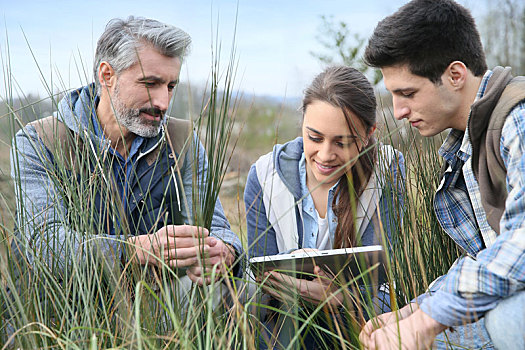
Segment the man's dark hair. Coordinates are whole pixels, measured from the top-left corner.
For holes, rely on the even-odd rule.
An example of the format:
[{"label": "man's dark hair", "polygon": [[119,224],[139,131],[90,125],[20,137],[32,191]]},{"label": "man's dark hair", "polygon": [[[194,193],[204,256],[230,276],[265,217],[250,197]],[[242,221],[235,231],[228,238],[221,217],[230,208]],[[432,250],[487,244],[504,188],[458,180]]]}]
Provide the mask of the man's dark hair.
[{"label": "man's dark hair", "polygon": [[441,83],[441,76],[449,64],[454,61],[462,61],[475,76],[482,76],[487,69],[483,47],[473,17],[467,9],[451,0],[413,0],[402,7],[395,13],[379,22],[368,42],[364,57],[366,63],[371,66],[379,68],[406,64],[412,74],[427,78],[435,84]]}]

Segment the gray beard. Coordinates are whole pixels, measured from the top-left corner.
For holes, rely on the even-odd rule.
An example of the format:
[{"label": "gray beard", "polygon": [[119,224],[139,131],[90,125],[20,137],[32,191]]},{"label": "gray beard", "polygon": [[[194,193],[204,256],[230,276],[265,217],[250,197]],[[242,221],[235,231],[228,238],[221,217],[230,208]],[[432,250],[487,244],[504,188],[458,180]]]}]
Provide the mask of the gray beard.
[{"label": "gray beard", "polygon": [[[146,138],[151,138],[158,135],[162,126],[162,122],[144,119],[140,117],[140,109],[126,107],[119,97],[119,88],[118,84],[111,102],[113,106],[116,119],[118,123],[134,134]],[[166,115],[164,115],[161,121],[163,121]]]}]

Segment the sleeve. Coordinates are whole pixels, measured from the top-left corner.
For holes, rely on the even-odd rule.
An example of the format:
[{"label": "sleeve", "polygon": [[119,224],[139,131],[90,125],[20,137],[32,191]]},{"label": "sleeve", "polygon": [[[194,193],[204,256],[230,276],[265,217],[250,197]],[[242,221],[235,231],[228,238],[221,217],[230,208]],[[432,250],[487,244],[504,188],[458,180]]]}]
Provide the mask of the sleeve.
[{"label": "sleeve", "polygon": [[422,306],[423,311],[444,325],[453,326],[466,321],[473,321],[474,315],[478,318],[495,307],[504,298],[511,296],[516,292],[525,288],[525,104],[521,103],[511,111],[504,125],[500,145],[501,154],[507,169],[507,186],[508,194],[505,205],[505,209],[500,223],[501,231],[499,235],[491,246],[482,250],[475,259],[465,257],[459,260],[457,264],[450,269],[440,290],[426,299]]},{"label": "sleeve", "polygon": [[244,199],[246,211],[246,218],[248,237],[248,247],[250,257],[278,254],[278,250],[275,232],[273,228],[269,228],[269,223],[266,214],[262,194],[262,189],[257,177],[256,167],[254,163],[251,168],[248,175],[244,195]]},{"label": "sleeve", "polygon": [[[201,142],[199,141],[198,137],[194,132],[194,149],[190,149],[186,154],[181,173],[186,202],[183,206],[181,213],[186,222],[193,222],[190,219],[192,215],[191,211],[192,205],[192,197],[194,174],[194,166],[199,170],[195,177],[200,194],[203,195],[206,191],[206,184],[203,183],[202,179],[206,179],[206,174],[208,170],[208,162],[205,149]],[[226,217],[219,198],[217,197],[214,208],[213,216],[210,230],[210,234],[235,248],[237,260],[243,257],[244,250],[241,242],[238,236],[231,230],[230,225]],[[242,271],[241,264],[237,264],[234,268],[234,274],[237,278],[242,276]],[[194,154],[198,154],[197,164],[194,164]]]},{"label": "sleeve", "polygon": [[[16,134],[12,142],[11,157],[11,174],[14,184],[15,190],[17,214],[16,221],[17,228],[15,236],[27,256],[29,264],[43,266],[52,269],[52,273],[60,279],[65,275],[69,266],[87,261],[93,261],[93,257],[99,261],[103,261],[113,266],[121,259],[124,248],[123,241],[118,237],[85,229],[89,226],[89,211],[82,207],[82,203],[77,203],[79,208],[69,208],[65,205],[62,194],[69,190],[63,183],[68,180],[65,176],[72,176],[70,172],[56,165],[51,154],[40,140],[33,126],[27,126]],[[88,214],[69,219],[74,216],[77,209]]]}]

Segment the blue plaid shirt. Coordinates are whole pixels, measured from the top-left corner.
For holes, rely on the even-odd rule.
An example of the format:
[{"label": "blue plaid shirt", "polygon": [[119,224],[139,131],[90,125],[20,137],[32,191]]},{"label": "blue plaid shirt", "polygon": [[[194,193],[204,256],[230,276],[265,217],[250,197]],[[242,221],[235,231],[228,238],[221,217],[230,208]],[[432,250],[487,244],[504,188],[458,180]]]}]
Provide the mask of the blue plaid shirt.
[{"label": "blue plaid shirt", "polygon": [[[521,102],[511,111],[503,127],[500,148],[501,155],[507,170],[507,187],[508,195],[505,209],[500,223],[501,231],[500,236],[489,226],[481,203],[479,185],[473,174],[471,163],[472,148],[467,131],[452,130],[438,152],[449,164],[435,195],[434,206],[437,217],[442,227],[465,252],[464,256],[458,259],[443,278],[438,279],[431,289],[431,295],[421,299],[421,309],[437,321],[447,326],[455,326],[474,321],[495,307],[499,301],[525,288],[525,103]],[[492,72],[488,70],[481,81],[476,100],[483,97]]]}]

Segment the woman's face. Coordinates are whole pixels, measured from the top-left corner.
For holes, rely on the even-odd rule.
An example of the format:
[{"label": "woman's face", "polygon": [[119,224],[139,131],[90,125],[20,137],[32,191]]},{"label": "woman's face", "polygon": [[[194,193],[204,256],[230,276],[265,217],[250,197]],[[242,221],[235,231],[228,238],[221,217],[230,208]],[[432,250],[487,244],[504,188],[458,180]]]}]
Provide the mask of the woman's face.
[{"label": "woman's face", "polygon": [[368,138],[365,127],[359,118],[350,112],[347,113],[350,119],[348,124],[341,108],[335,107],[325,101],[313,101],[305,109],[302,129],[308,184],[315,186],[320,185],[332,187],[344,173],[350,170],[356,161],[360,151]]}]

